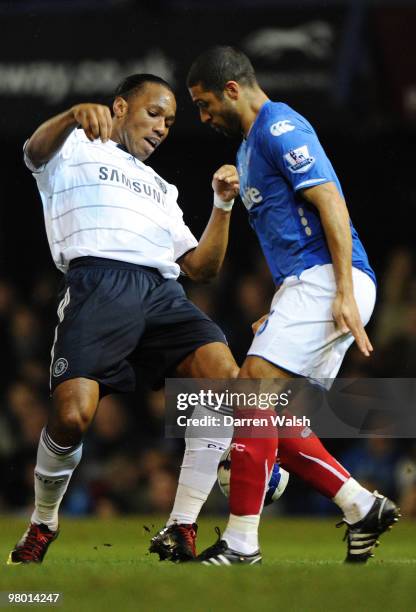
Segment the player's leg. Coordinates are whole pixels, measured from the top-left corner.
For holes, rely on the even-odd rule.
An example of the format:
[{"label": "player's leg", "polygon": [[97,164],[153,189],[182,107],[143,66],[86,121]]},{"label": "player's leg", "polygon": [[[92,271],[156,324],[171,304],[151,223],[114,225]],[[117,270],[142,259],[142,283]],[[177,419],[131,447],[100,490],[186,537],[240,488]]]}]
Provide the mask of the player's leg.
[{"label": "player's leg", "polygon": [[[346,469],[329,453],[316,435],[310,430],[304,436],[303,427],[291,426],[293,436],[287,437],[290,432],[286,429],[286,435],[279,440],[279,459],[284,468],[300,477],[313,488],[336,503],[342,510],[346,519],[351,522],[359,520],[366,514],[374,501],[374,497],[354,480]],[[181,378],[194,378],[229,379],[238,377],[239,369],[228,347],[221,343],[211,343],[201,347],[186,357],[177,369],[177,376]],[[218,452],[214,440],[206,440],[190,437],[187,441],[187,448],[179,482],[186,482],[189,477],[197,487],[208,494],[215,481],[217,467],[223,444],[218,444]],[[291,375],[261,359],[255,370],[259,377],[290,377]],[[173,511],[167,524],[189,522],[196,522],[195,506],[191,501],[187,506],[184,499],[183,509],[187,516],[181,516]],[[253,357],[246,359],[245,370],[253,370]],[[185,511],[186,506],[193,516]],[[243,370],[242,377],[246,377]]]},{"label": "player's leg", "polygon": [[[282,467],[295,474],[320,493],[332,500],[340,507],[346,520],[353,523],[363,518],[374,502],[374,496],[359,484],[341,464],[329,453],[320,440],[311,430],[304,432],[305,428],[293,425],[279,441],[279,459]],[[181,472],[179,483],[193,484],[196,489],[204,491],[204,496],[198,497],[198,504],[194,504],[191,497],[186,501],[186,494],[176,496],[183,500],[173,510],[167,525],[174,522],[185,523],[194,523],[204,500],[215,482],[216,472],[223,445],[211,440],[189,437],[186,442],[187,447]],[[220,343],[214,343],[202,347],[187,357],[178,368],[178,377],[211,378],[234,378],[238,373],[238,367],[227,346]],[[265,362],[261,364],[262,371],[270,366],[273,372],[279,369]],[[284,370],[279,370],[281,376],[285,375]],[[246,362],[251,363],[252,357]]]},{"label": "player's leg", "polygon": [[334,501],[342,511],[346,520],[352,523],[364,517],[374,502],[374,495],[361,486],[351,475],[326,449],[319,438],[308,428],[301,426],[286,427],[285,437],[281,437],[279,443],[279,463],[286,469],[299,477],[321,494]]},{"label": "player's leg", "polygon": [[[217,474],[217,468],[222,454],[229,446],[232,435],[232,427],[222,428],[218,437],[201,437],[200,431],[194,432],[191,426],[187,428],[185,440],[185,449],[174,506],[168,521],[167,525],[175,523],[195,523],[200,511],[215,483]],[[176,369],[176,373],[179,378],[230,379],[235,378],[239,372],[238,367],[227,345],[219,342],[215,342],[201,346],[185,358]],[[202,406],[197,406],[193,415],[201,417],[212,414],[208,409]]]},{"label": "player's leg", "polygon": [[[165,529],[158,533],[152,540],[150,551],[158,553],[161,559],[169,559],[173,561],[186,561],[195,556],[196,524],[197,518],[216,481],[218,464],[223,453],[229,446],[232,436],[232,427],[222,428],[218,436],[201,436],[200,429],[196,430],[189,425],[185,434],[185,449],[174,504]],[[211,342],[199,347],[178,364],[175,371],[176,376],[180,378],[228,379],[236,378],[239,369],[227,345],[222,342]],[[201,417],[213,415],[206,407],[200,405],[195,408],[193,416]]]},{"label": "player's leg", "polygon": [[[261,559],[258,538],[258,528],[266,489],[271,471],[275,462],[277,446],[277,436],[268,438],[262,437],[251,437],[241,436],[236,426],[232,444],[232,466],[230,486],[230,515],[227,526],[220,541],[202,553],[199,558],[205,564],[223,564],[242,563],[251,564],[258,563]],[[246,358],[239,373],[239,378],[246,379],[274,379],[274,393],[283,392],[290,378],[289,374],[258,357],[251,356]]]},{"label": "player's leg", "polygon": [[196,378],[219,379],[230,379],[237,378],[239,372],[239,368],[228,346],[222,342],[210,342],[199,347],[187,356],[176,368],[176,376],[179,378]]},{"label": "player's leg", "polygon": [[[358,509],[361,513],[365,512],[370,499],[372,505],[373,497],[368,498],[368,494],[328,452],[313,432],[309,432],[306,438],[301,436],[300,428],[293,427],[293,438],[282,438],[279,445],[279,455],[282,465],[289,471],[296,474],[321,493],[332,499],[343,509],[345,517],[354,518],[351,512],[357,512],[357,499],[361,499]],[[185,441],[185,450],[174,505],[166,526],[177,526],[177,542],[182,550],[186,550],[185,544],[187,540],[195,542],[195,524],[200,511],[215,483],[218,464],[223,450],[228,447],[231,440],[232,433],[231,427],[227,439],[201,437],[189,431]],[[186,357],[178,366],[176,372],[178,377],[210,378],[214,379],[235,378],[239,372],[238,367],[228,347],[222,343],[210,343],[199,348]],[[206,408],[198,407],[198,415],[202,417]],[[357,493],[357,498],[350,503],[352,490]],[[337,497],[338,492],[348,479],[349,483]],[[264,361],[260,374],[267,365]],[[280,369],[280,375],[285,377],[285,372]]]},{"label": "player's leg", "polygon": [[83,378],[77,378],[65,381],[54,390],[53,397],[53,409],[47,425],[42,432],[38,448],[35,472],[35,509],[30,520],[34,523],[47,525],[50,530],[56,531],[58,527],[58,510],[64,494],[74,471],[81,459],[83,438],[94,417],[99,402],[99,386],[96,381]]},{"label": "player's leg", "polygon": [[[99,400],[100,390],[129,391],[134,390],[134,372],[126,358],[135,348],[144,326],[136,280],[137,266],[96,258],[85,257],[71,263],[65,280],[66,284],[58,308],[58,320],[52,352],[51,375],[51,388],[53,400],[53,410],[47,426],[42,432],[38,448],[35,476],[35,508],[29,530],[10,557],[10,562],[38,562],[42,561],[48,545],[57,534],[58,522],[58,509],[72,474],[81,459],[83,437],[94,416]],[[105,338],[105,350],[100,350],[103,338]],[[17,550],[22,552],[20,561]]]},{"label": "player's leg", "polygon": [[16,564],[33,562],[38,563],[42,561],[50,544],[58,536],[58,510],[73,473],[81,460],[82,452],[82,439],[92,421],[96,411],[99,399],[99,386],[96,381],[82,378],[78,378],[65,381],[55,389],[53,396],[53,409],[47,425],[42,431],[39,441],[35,471],[35,505],[29,528],[15,548],[10,554],[8,564]]}]

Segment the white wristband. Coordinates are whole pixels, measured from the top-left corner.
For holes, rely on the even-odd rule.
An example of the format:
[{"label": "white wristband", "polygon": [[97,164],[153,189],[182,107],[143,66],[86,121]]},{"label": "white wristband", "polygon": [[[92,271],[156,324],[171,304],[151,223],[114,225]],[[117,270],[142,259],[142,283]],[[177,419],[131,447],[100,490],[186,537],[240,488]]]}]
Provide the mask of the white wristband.
[{"label": "white wristband", "polygon": [[213,203],[216,208],[226,211],[231,211],[232,208],[234,204],[235,199],[233,198],[232,200],[228,201],[224,201],[218,196],[216,192],[214,192],[214,199]]}]

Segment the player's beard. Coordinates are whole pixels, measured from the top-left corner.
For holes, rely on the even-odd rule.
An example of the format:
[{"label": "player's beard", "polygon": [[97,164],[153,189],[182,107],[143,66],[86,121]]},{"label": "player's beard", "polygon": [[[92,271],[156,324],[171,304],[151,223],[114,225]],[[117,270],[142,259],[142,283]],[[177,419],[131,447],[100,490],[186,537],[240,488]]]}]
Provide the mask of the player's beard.
[{"label": "player's beard", "polygon": [[241,122],[240,118],[237,112],[233,109],[227,109],[222,111],[220,115],[221,121],[221,125],[217,125],[215,129],[220,132],[227,137],[232,138],[241,138],[243,133]]}]

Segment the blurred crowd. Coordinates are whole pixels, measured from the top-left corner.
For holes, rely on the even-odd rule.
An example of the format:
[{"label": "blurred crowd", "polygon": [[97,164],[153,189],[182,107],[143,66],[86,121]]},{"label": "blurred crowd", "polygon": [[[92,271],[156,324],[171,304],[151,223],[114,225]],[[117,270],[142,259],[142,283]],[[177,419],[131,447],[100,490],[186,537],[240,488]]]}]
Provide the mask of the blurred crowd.
[{"label": "blurred crowd", "polygon": [[[74,476],[63,506],[65,512],[72,515],[93,514],[103,516],[141,512],[167,514],[173,501],[184,441],[164,438],[164,391],[150,392],[143,381],[139,381],[137,393],[129,395],[111,395],[102,400],[92,427],[84,443],[83,459]],[[3,357],[0,372],[0,512],[28,513],[32,503],[33,471],[39,435],[51,406],[49,395],[49,359],[56,318],[57,295],[62,278],[51,266],[49,272],[41,275],[21,294],[16,284],[6,277],[0,278],[0,337]],[[347,356],[341,374],[345,377],[416,377],[416,260],[409,249],[402,247],[391,250],[386,259],[387,265],[379,280],[379,292],[377,309],[368,330],[376,351],[371,359],[364,359],[353,347]],[[252,339],[251,324],[267,312],[274,289],[262,257],[256,252],[249,268],[228,263],[216,285],[195,285],[183,280],[190,299],[213,318],[224,330],[237,361],[241,363]],[[416,518],[416,440],[374,438],[365,440],[327,440],[326,445],[361,482],[398,500],[405,516]],[[334,511],[326,500],[293,477],[286,493],[268,512],[296,514],[324,514]],[[226,511],[226,501],[217,489],[209,499],[205,512],[217,513]]]}]

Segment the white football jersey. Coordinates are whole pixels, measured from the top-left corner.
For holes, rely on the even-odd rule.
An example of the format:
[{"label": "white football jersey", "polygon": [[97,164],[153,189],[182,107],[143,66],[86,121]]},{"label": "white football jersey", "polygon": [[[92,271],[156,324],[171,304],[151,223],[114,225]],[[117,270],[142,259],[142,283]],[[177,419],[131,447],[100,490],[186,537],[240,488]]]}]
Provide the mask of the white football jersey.
[{"label": "white football jersey", "polygon": [[48,163],[38,169],[34,168],[25,154],[25,163],[34,175],[42,200],[47,234],[52,256],[57,267],[65,273],[71,260],[83,256],[95,256],[128,262],[157,268],[165,278],[177,278],[181,270],[175,261],[189,250],[197,246],[197,241],[183,220],[182,212],[177,203],[178,191],[176,187],[163,180],[155,171],[121,148],[113,140],[103,144],[100,139],[90,142],[82,129],[76,129],[70,135],[63,146]]}]

